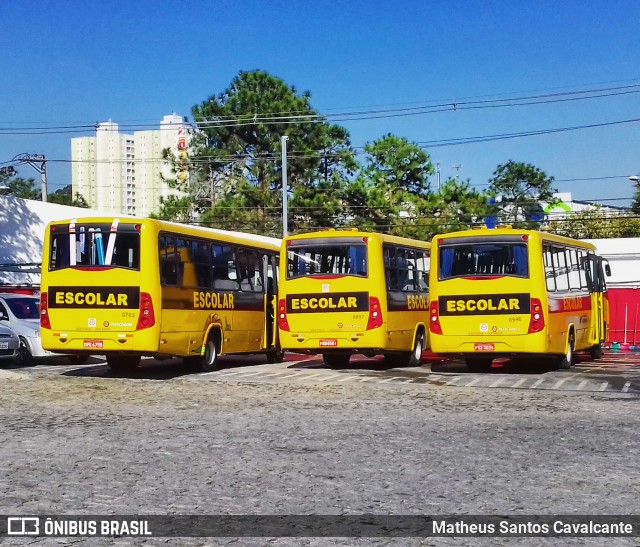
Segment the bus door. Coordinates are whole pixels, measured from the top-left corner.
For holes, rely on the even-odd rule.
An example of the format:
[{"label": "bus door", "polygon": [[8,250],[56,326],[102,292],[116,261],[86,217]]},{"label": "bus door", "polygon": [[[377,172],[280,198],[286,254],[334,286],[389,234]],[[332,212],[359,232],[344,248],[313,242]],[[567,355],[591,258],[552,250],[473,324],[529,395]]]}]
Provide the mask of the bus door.
[{"label": "bus door", "polygon": [[594,340],[601,343],[606,340],[606,304],[605,300],[606,296],[606,291],[605,270],[610,276],[610,269],[608,264],[604,264],[605,260],[601,257],[594,254],[590,254],[588,260],[589,261],[587,270],[588,276],[588,288],[591,295],[592,309],[595,315],[591,322],[594,329]]},{"label": "bus door", "polygon": [[264,314],[265,320],[263,338],[263,349],[268,349],[277,345],[276,313],[278,284],[277,275],[278,269],[277,264],[278,260],[278,256],[264,254],[262,257],[262,275],[266,282],[264,286],[265,293],[264,304]]}]

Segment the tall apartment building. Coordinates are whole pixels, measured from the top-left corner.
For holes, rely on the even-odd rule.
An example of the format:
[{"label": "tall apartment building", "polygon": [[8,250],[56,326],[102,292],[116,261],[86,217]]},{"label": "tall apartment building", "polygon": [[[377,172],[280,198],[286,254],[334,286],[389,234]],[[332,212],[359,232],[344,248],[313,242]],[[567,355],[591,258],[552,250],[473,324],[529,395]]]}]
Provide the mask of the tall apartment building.
[{"label": "tall apartment building", "polygon": [[158,130],[135,131],[131,134],[120,133],[118,125],[110,120],[99,124],[94,137],[71,138],[72,180],[72,190],[74,197],[78,192],[85,198],[91,208],[110,214],[126,214],[144,217],[159,210],[161,196],[165,198],[176,191],[169,188],[165,180],[173,177],[170,163],[162,160],[162,150],[169,148],[176,156],[187,144],[187,128],[183,117],[174,114],[163,117]]}]

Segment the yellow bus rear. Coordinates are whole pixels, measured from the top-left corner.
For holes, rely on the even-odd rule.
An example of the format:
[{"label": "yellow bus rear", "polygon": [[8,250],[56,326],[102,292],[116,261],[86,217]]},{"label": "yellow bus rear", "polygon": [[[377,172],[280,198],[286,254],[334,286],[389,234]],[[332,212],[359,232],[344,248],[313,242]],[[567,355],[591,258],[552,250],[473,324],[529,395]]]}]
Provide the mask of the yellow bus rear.
[{"label": "yellow bus rear", "polygon": [[277,346],[275,322],[275,296],[277,288],[277,258],[281,241],[276,239],[189,226],[148,219],[116,218],[89,218],[55,222],[48,226],[45,235],[41,291],[41,332],[43,347],[55,352],[105,355],[111,368],[124,369],[137,366],[142,356],[180,357],[188,360],[203,370],[213,370],[219,355],[241,353],[266,353],[272,361],[282,356]]},{"label": "yellow bus rear", "polygon": [[344,366],[349,363],[351,355],[358,353],[368,356],[383,355],[390,361],[399,364],[417,365],[427,343],[429,243],[369,232],[330,230],[290,236],[283,240],[280,261],[280,270],[283,274],[279,289],[278,321],[280,340],[283,349],[312,354],[321,354],[327,366]]},{"label": "yellow bus rear", "polygon": [[430,326],[431,350],[437,354],[463,357],[471,370],[488,370],[496,357],[522,358],[531,357],[553,359],[562,369],[571,366],[574,351],[588,350],[593,358],[599,357],[606,334],[606,289],[602,259],[595,254],[595,246],[579,241],[534,231],[499,228],[471,230],[435,236],[432,243]]}]

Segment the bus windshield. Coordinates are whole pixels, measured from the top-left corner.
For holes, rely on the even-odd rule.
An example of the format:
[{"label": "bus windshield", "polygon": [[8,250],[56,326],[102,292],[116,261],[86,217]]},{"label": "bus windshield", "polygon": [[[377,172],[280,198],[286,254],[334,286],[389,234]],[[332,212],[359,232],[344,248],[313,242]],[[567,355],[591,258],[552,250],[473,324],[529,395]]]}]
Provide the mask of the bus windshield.
[{"label": "bus windshield", "polygon": [[139,228],[134,224],[79,223],[75,224],[53,225],[50,229],[50,246],[49,267],[51,271],[72,267],[118,267],[139,270],[140,266],[140,237]]},{"label": "bus windshield", "polygon": [[528,277],[529,272],[526,242],[486,242],[482,243],[451,244],[443,243],[439,249],[439,279],[444,280],[459,277],[481,277],[486,276],[490,277],[501,276]]},{"label": "bus windshield", "polygon": [[368,269],[367,264],[367,246],[361,239],[352,242],[342,239],[338,242],[334,240],[326,240],[326,242],[313,242],[297,241],[290,244],[287,250],[287,279],[317,275],[348,275],[366,277]]}]

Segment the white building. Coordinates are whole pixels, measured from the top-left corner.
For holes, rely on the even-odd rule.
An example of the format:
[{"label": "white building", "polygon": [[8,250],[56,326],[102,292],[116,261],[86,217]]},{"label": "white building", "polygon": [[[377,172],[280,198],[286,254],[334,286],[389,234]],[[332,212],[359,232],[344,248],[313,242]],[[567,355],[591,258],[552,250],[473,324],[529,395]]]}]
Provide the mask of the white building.
[{"label": "white building", "polygon": [[80,193],[91,207],[108,214],[125,214],[145,217],[159,210],[161,196],[166,197],[173,192],[166,183],[166,179],[173,178],[170,163],[162,159],[163,150],[168,149],[177,157],[188,146],[187,127],[184,118],[175,114],[163,117],[158,130],[136,131],[132,134],[120,133],[118,125],[110,120],[97,125],[95,137],[71,138],[72,180],[72,194]]},{"label": "white building", "polygon": [[0,292],[4,287],[11,286],[34,287],[39,290],[45,228],[49,222],[57,220],[103,216],[103,214],[93,209],[81,208],[2,195],[0,199]]},{"label": "white building", "polygon": [[551,205],[546,205],[543,209],[547,220],[557,220],[565,218],[574,213],[590,210],[597,210],[605,215],[610,216],[628,212],[628,208],[603,205],[596,202],[583,201],[579,200],[573,200],[571,192],[564,192],[562,193],[555,193],[554,197],[559,200],[558,203]]}]

